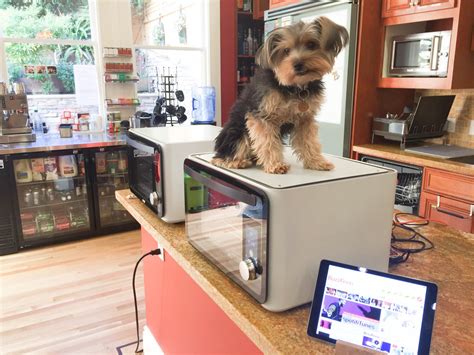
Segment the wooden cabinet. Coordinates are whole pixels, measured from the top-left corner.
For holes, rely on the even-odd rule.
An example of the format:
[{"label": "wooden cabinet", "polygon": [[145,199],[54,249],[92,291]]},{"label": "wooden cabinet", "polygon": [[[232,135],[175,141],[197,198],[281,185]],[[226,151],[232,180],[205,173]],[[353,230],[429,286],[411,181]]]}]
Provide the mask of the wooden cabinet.
[{"label": "wooden cabinet", "polygon": [[264,11],[268,10],[269,6],[269,0],[253,0],[253,16],[254,20],[263,20],[264,18]]},{"label": "wooden cabinet", "polygon": [[[379,64],[380,65],[378,86],[380,88],[419,89],[458,89],[474,87],[474,75],[469,75],[474,63],[474,58],[470,43],[473,43],[474,1],[470,0],[415,0],[414,13],[402,15],[397,14],[396,8],[390,13],[384,11],[392,0],[384,0],[382,10],[384,30],[383,38],[383,49]],[[449,48],[449,55],[447,71],[447,75],[442,77],[404,77],[390,76],[388,72],[391,52],[391,38],[396,35],[408,35],[423,32],[432,32],[435,31],[451,31],[451,38]]]},{"label": "wooden cabinet", "polygon": [[302,0],[270,0],[269,3],[269,8],[271,9],[290,5],[295,4],[301,1]]},{"label": "wooden cabinet", "polygon": [[247,39],[250,28],[253,39],[258,39],[252,43],[257,47],[261,44],[263,38],[264,28],[263,14],[268,8],[269,0],[252,0],[252,11],[243,11],[239,9],[235,1],[220,1],[220,18],[225,20],[220,21],[220,29],[221,85],[221,124],[223,125],[228,121],[231,108],[245,84],[253,74],[255,67],[255,55],[256,49],[252,48],[252,53],[247,53],[243,50],[245,46],[243,41]]},{"label": "wooden cabinet", "polygon": [[469,233],[474,233],[474,220],[473,216],[474,210],[474,177],[462,175],[441,170],[429,168],[425,168],[420,205],[420,215],[427,219],[444,223]]},{"label": "wooden cabinet", "polygon": [[457,0],[384,0],[382,10],[382,17],[386,18],[387,17],[406,15],[413,14],[421,12],[438,10],[450,8],[455,7],[456,3],[454,2]]},{"label": "wooden cabinet", "polygon": [[474,218],[472,215],[472,205],[458,200],[426,192],[422,192],[420,202],[420,215],[431,221],[445,224],[468,233],[474,233]]},{"label": "wooden cabinet", "polygon": [[382,12],[382,16],[385,17],[398,16],[403,15],[410,14],[414,13],[415,9],[413,5],[413,0],[385,0],[383,3]]}]

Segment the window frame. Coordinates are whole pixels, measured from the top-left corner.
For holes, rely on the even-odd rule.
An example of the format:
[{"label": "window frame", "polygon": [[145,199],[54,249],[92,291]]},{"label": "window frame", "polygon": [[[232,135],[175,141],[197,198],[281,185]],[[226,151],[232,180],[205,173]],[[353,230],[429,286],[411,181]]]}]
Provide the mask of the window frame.
[{"label": "window frame", "polygon": [[[94,63],[96,69],[96,73],[98,84],[98,111],[100,117],[104,117],[104,96],[102,88],[103,84],[101,81],[102,70],[101,69],[102,61],[100,57],[102,52],[100,51],[98,39],[98,31],[97,0],[88,0],[89,17],[91,30],[91,38],[86,40],[62,39],[55,39],[10,37],[3,36],[3,32],[0,26],[0,80],[9,84],[9,79],[7,61],[6,62],[7,55],[5,49],[5,45],[10,43],[49,45],[81,45],[93,47]],[[39,94],[31,96],[51,96],[51,99],[56,99],[62,95],[76,95],[74,94],[55,94],[47,95]],[[102,133],[104,129],[103,127],[99,130],[93,131],[87,131],[87,133]],[[103,126],[103,122],[101,122],[99,126]]]},{"label": "window frame", "polygon": [[[135,51],[138,49],[150,50],[171,51],[200,52],[202,56],[201,71],[203,73],[202,77],[204,81],[205,85],[211,85],[210,54],[210,21],[209,23],[210,15],[211,0],[198,0],[202,7],[201,27],[204,35],[202,45],[198,47],[185,45],[181,46],[171,46],[165,45],[165,46],[141,44],[136,44],[134,38],[132,46],[134,55],[134,64],[136,65]],[[137,93],[137,95],[142,95],[146,93]]]}]

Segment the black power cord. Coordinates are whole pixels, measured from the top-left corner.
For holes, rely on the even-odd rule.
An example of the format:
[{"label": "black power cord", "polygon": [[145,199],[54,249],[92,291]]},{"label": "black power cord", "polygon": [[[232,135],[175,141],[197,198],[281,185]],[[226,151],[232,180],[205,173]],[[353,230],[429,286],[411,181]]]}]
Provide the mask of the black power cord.
[{"label": "black power cord", "polygon": [[[391,253],[389,261],[390,266],[407,261],[410,255],[435,248],[433,242],[415,229],[416,227],[425,226],[429,224],[428,220],[421,219],[418,217],[408,213],[397,213],[394,215],[391,241]],[[410,233],[406,236],[398,236],[396,233],[397,228]],[[415,217],[415,220],[401,221],[400,216],[408,216]]]},{"label": "black power cord", "polygon": [[132,285],[134,298],[135,314],[136,327],[137,337],[137,346],[135,350],[135,353],[142,353],[144,349],[140,350],[139,349],[140,340],[139,329],[138,309],[137,302],[136,289],[135,285],[136,273],[139,265],[142,260],[146,257],[150,255],[158,255],[162,254],[160,249],[155,249],[141,256],[139,260],[137,262],[134,269],[133,276]]}]

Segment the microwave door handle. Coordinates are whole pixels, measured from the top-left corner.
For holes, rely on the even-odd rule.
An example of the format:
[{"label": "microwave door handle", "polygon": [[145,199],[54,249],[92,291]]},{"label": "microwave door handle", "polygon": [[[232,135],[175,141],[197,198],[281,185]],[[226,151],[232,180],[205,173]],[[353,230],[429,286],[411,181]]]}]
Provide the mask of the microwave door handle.
[{"label": "microwave door handle", "polygon": [[431,56],[431,70],[437,70],[438,68],[438,58],[440,43],[440,37],[438,36],[434,36],[433,39],[433,44]]},{"label": "microwave door handle", "polygon": [[195,180],[206,186],[211,189],[223,194],[234,199],[245,203],[248,205],[256,206],[257,201],[255,196],[245,192],[238,190],[233,189],[227,186],[220,184],[205,176],[186,166],[184,168],[185,172]]}]

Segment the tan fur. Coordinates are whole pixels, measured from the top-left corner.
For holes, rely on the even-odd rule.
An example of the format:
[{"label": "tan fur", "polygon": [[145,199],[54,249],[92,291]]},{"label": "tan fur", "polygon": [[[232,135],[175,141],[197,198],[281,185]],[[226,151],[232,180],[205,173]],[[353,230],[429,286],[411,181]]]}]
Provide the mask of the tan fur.
[{"label": "tan fur", "polygon": [[316,170],[330,170],[334,168],[333,164],[325,160],[321,153],[321,146],[318,139],[318,126],[315,120],[310,117],[306,117],[299,120],[295,126],[294,133],[291,140],[291,144],[298,159],[303,162],[305,168]]},{"label": "tan fur", "polygon": [[241,169],[250,167],[252,164],[252,152],[249,138],[245,135],[240,142],[237,148],[235,156],[232,160],[226,159],[217,158],[213,158],[211,162],[215,165],[218,166],[231,169]]},{"label": "tan fur", "polygon": [[289,166],[283,162],[283,148],[280,139],[279,125],[274,120],[263,120],[259,118],[255,118],[252,114],[248,114],[246,123],[249,133],[252,145],[252,150],[257,160],[257,164],[262,165],[265,172],[277,174],[284,174],[289,170]]}]

